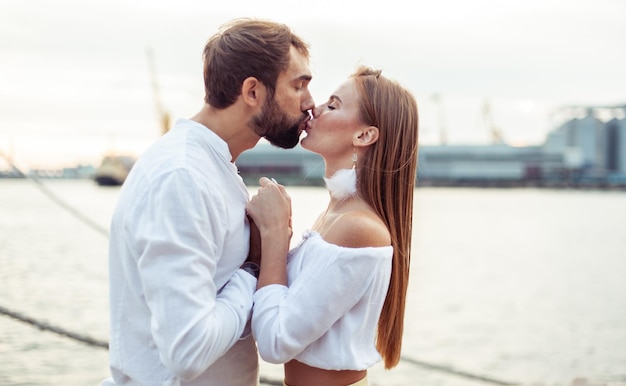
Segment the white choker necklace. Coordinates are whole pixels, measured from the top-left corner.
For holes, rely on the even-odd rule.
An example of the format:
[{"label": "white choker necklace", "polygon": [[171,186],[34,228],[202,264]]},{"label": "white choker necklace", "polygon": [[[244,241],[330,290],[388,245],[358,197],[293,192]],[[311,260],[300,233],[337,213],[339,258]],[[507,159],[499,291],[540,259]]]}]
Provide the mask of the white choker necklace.
[{"label": "white choker necklace", "polygon": [[355,196],[357,192],[356,183],[356,169],[352,168],[350,169],[343,169],[337,170],[335,174],[331,177],[324,177],[327,189],[329,190],[332,197],[339,200],[343,200]]}]

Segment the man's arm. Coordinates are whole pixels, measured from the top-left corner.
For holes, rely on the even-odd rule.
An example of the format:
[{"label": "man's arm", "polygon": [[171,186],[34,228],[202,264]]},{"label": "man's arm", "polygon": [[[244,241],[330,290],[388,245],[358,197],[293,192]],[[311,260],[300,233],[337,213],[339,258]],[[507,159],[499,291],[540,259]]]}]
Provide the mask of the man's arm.
[{"label": "man's arm", "polygon": [[225,236],[223,222],[225,214],[224,203],[217,197],[210,197],[198,187],[193,177],[182,169],[167,174],[158,180],[142,202],[135,230],[134,247],[141,251],[137,262],[147,304],[152,316],[151,331],[162,361],[176,376],[184,380],[195,379],[230,348],[240,338],[249,317],[256,280],[242,271],[237,271],[219,294],[214,279]]}]

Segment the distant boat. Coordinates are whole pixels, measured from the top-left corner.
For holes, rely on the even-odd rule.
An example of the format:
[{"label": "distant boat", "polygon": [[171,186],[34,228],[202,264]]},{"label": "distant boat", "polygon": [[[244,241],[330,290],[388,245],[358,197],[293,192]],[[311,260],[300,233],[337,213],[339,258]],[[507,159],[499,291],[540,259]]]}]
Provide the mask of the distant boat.
[{"label": "distant boat", "polygon": [[121,155],[106,155],[103,159],[100,165],[95,172],[94,179],[99,186],[119,186],[123,184],[131,169],[135,162],[135,158],[131,156]]},{"label": "distant boat", "polygon": [[[101,186],[119,186],[123,184],[137,158],[126,155],[105,155],[94,176],[95,181]],[[151,79],[158,117],[161,128],[161,134],[167,133],[170,128],[170,116],[163,106],[160,96],[156,75],[152,50],[149,49],[146,51],[148,59],[149,71],[151,75]]]}]

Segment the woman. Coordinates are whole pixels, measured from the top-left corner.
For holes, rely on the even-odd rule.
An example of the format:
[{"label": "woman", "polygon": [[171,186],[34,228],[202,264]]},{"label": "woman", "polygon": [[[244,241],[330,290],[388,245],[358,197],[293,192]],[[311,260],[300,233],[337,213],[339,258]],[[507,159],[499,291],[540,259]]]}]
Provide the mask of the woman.
[{"label": "woman", "polygon": [[400,358],[405,300],[409,270],[413,202],[418,148],[418,112],[414,96],[400,85],[382,76],[380,71],[361,67],[339,87],[327,102],[315,108],[301,143],[303,148],[321,155],[325,162],[325,180],[330,193],[330,203],[297,247],[289,251],[291,207],[289,198],[283,187],[265,178],[261,179],[259,192],[248,202],[247,211],[260,230],[262,264],[253,310],[252,327],[261,357],[268,362],[284,364],[285,384],[291,386],[328,386],[367,385],[367,369],[382,359],[387,369],[394,367]]}]

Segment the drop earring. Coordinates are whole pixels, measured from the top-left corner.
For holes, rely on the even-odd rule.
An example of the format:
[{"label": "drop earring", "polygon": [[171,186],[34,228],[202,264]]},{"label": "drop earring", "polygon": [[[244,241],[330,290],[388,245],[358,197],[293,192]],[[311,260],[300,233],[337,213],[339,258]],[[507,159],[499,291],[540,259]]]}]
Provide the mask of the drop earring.
[{"label": "drop earring", "polygon": [[357,179],[356,167],[357,159],[356,148],[354,148],[353,156],[352,158],[353,164],[351,169],[339,169],[332,177],[323,177],[327,188],[333,198],[341,201],[357,195],[357,189],[356,185]]}]

